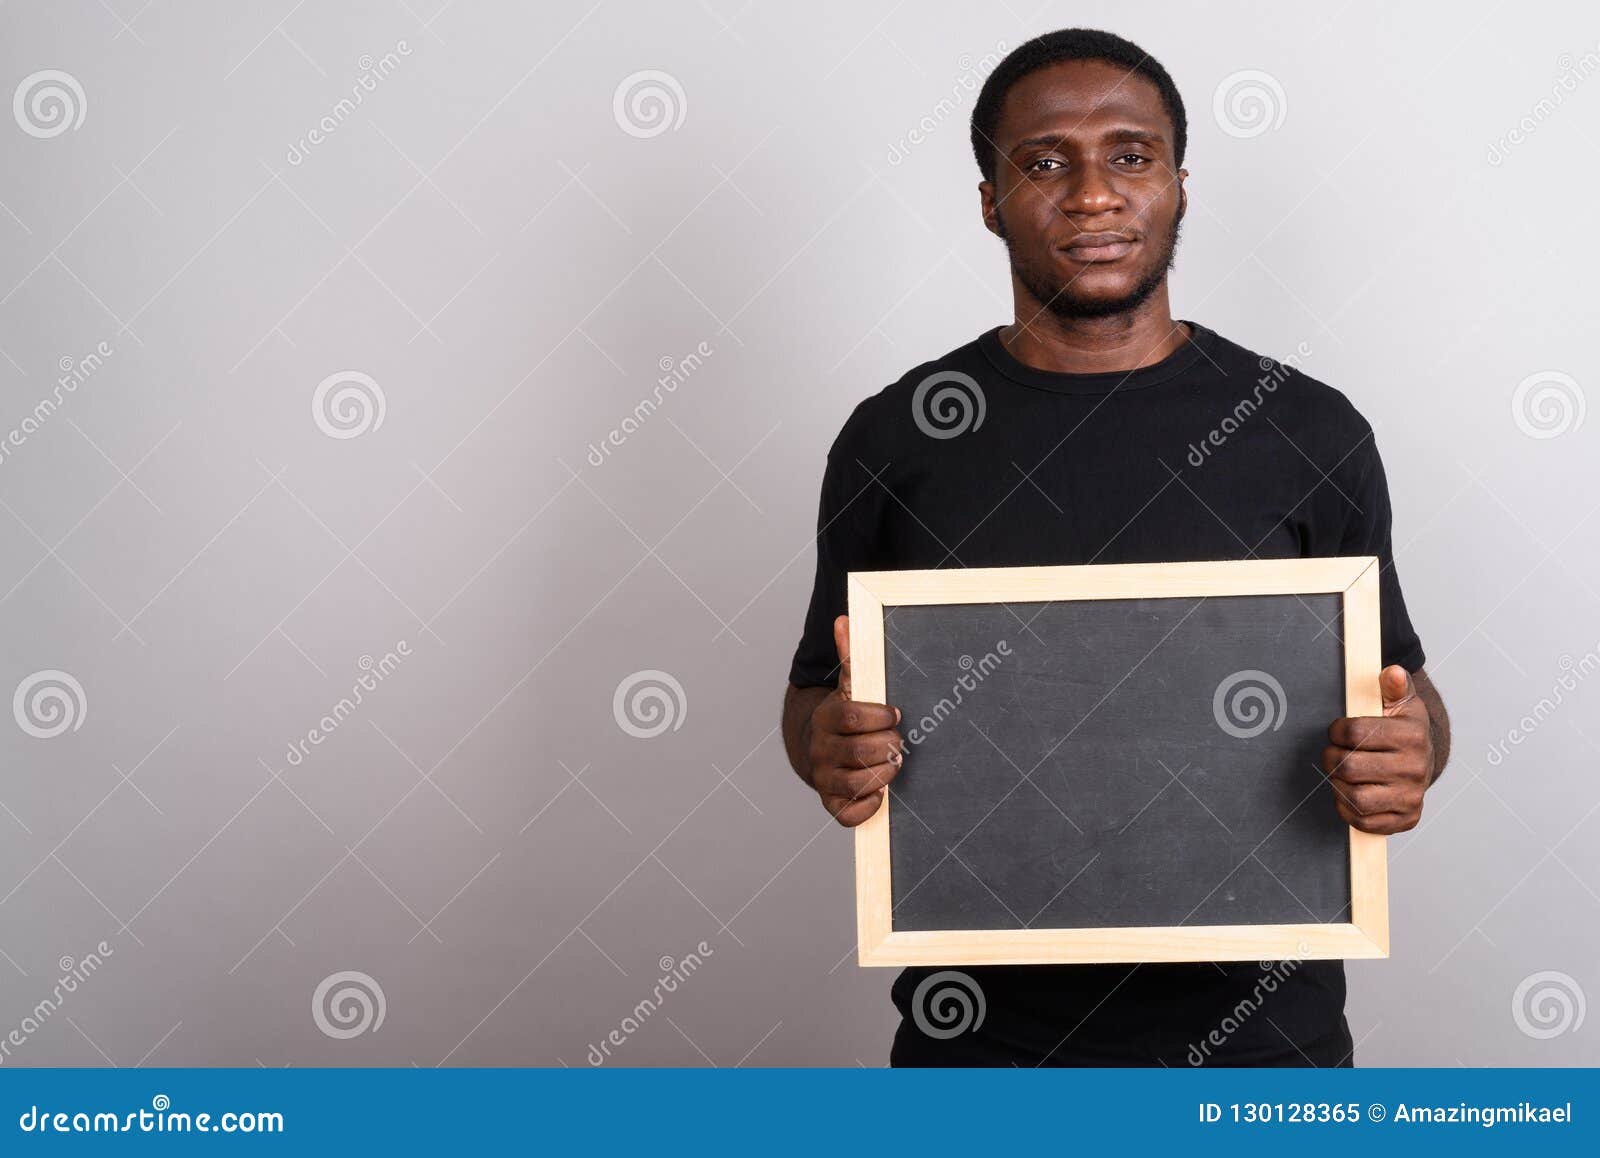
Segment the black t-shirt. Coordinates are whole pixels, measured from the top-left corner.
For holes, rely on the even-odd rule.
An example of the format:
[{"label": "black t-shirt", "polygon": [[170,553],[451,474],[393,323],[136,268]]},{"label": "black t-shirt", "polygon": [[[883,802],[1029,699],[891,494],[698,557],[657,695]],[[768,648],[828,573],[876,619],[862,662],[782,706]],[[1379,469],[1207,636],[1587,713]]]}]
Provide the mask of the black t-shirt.
[{"label": "black t-shirt", "polygon": [[[789,678],[797,687],[838,685],[832,621],[847,611],[846,576],[852,570],[1111,563],[1365,555],[1380,557],[1382,662],[1419,670],[1426,657],[1406,610],[1392,555],[1391,511],[1384,470],[1370,425],[1344,395],[1287,364],[1255,354],[1197,323],[1187,321],[1189,340],[1163,361],[1130,371],[1071,375],[1028,367],[1006,351],[995,330],[913,371],[857,406],[829,450],[820,498],[815,587]],[[1278,966],[1264,995],[1261,963],[970,967],[984,994],[987,1013],[969,1055],[1090,1064],[1205,1064],[1346,1064],[1352,1047],[1344,1016],[1345,979],[1342,961]],[[961,1056],[950,1043],[923,1036],[912,1028],[912,991],[932,970],[912,967],[895,980],[893,998],[906,1019],[895,1047],[896,1060]]]}]

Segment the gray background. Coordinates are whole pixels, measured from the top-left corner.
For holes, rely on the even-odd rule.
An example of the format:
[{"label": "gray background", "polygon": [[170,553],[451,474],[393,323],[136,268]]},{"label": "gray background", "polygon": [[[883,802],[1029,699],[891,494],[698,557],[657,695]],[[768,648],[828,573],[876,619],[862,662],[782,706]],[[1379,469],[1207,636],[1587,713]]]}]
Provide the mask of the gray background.
[{"label": "gray background", "polygon": [[[961,78],[1036,32],[1076,22],[1135,38],[1171,69],[1191,110],[1190,214],[1174,283],[1174,312],[1304,367],[1345,391],[1376,427],[1394,495],[1396,550],[1412,613],[1456,722],[1456,756],[1419,829],[1392,842],[1394,959],[1353,965],[1350,1016],[1362,1064],[1600,1063],[1600,1014],[1578,1021],[1600,961],[1600,680],[1584,677],[1497,767],[1489,750],[1600,645],[1595,469],[1600,420],[1577,409],[1600,382],[1593,341],[1600,81],[1593,79],[1600,28],[1590,5],[918,4],[259,4],[10,2],[0,14],[0,97],[43,69],[69,72],[84,92],[81,125],[40,138],[0,111],[0,432],[18,429],[61,374],[105,342],[113,353],[0,463],[0,691],[59,669],[84,689],[61,736],[0,730],[0,1038],[53,991],[61,958],[113,952],[5,1064],[585,1064],[585,1054],[703,940],[705,965],[612,1054],[623,1064],[883,1063],[894,1023],[886,972],[854,966],[851,843],[787,770],[774,725],[811,578],[817,489],[826,445],[857,399],[1010,315],[1003,251],[980,227]],[[384,1022],[345,1040],[319,1031],[311,1004],[320,981],[345,970],[368,974],[384,996]],[[359,437],[329,438],[312,414],[318,383],[353,369],[379,384],[385,418]],[[631,674],[659,668],[683,687],[668,731],[643,740],[619,727],[612,696]],[[672,75],[682,122],[641,138],[613,110],[619,84],[644,69]],[[374,660],[406,641],[412,654],[298,767],[286,756]],[[1246,69],[1270,74],[1282,123],[1244,136],[1212,98]],[[713,352],[600,467],[587,454],[699,342]],[[398,66],[295,165],[289,152],[387,52]],[[1567,409],[1530,402],[1553,371]],[[894,164],[890,152],[925,117],[932,128]]]}]

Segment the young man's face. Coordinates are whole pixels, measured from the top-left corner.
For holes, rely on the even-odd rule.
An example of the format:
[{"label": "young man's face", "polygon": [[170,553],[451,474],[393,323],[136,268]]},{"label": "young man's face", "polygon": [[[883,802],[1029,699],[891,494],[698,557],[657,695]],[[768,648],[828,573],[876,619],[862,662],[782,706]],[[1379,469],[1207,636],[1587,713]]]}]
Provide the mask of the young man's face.
[{"label": "young man's face", "polygon": [[[995,132],[996,177],[980,184],[985,222],[1008,246],[1014,278],[1038,309],[1071,318],[1106,316],[1131,311],[1160,287],[1172,263],[1185,203],[1181,184],[1186,171],[1176,169],[1172,126],[1157,87],[1146,78],[1104,61],[1073,61],[1042,68],[1013,85],[1005,97]],[[1114,238],[1091,239],[1090,234],[1115,234]]]}]

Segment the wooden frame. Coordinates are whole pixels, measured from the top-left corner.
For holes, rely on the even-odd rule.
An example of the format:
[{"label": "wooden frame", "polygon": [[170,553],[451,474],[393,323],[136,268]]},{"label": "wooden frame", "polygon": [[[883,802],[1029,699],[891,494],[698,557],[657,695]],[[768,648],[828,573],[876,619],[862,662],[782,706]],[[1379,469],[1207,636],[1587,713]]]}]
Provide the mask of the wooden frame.
[{"label": "wooden frame", "polygon": [[[1050,602],[1071,600],[1330,593],[1342,594],[1346,715],[1381,716],[1378,559],[1366,556],[1177,563],[851,572],[848,581],[853,698],[866,702],[886,702],[884,607],[912,605]],[[1387,957],[1389,952],[1386,838],[1350,829],[1351,920],[1347,923],[1051,929],[903,930],[893,929],[889,819],[894,793],[891,787],[877,813],[855,830],[859,965],[867,966],[1258,960]]]}]

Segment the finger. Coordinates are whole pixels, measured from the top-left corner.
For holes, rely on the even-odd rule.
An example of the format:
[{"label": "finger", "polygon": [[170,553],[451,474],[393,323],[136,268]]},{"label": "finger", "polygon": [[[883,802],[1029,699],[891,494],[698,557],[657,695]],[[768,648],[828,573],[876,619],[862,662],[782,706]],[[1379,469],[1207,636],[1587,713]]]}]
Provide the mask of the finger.
[{"label": "finger", "polygon": [[1414,759],[1403,754],[1384,751],[1351,750],[1336,746],[1324,747],[1322,755],[1322,768],[1327,777],[1349,784],[1393,784],[1423,779],[1425,761],[1419,755]]},{"label": "finger", "polygon": [[840,665],[840,675],[838,689],[842,697],[847,700],[852,698],[851,685],[849,630],[849,617],[842,615],[835,618],[833,626],[834,637]]},{"label": "finger", "polygon": [[1401,665],[1391,665],[1382,669],[1379,677],[1383,703],[1383,715],[1388,716],[1396,715],[1415,700],[1417,696],[1415,685],[1410,672]]},{"label": "finger", "polygon": [[841,768],[847,770],[860,770],[882,762],[901,759],[907,744],[899,732],[891,730],[851,735],[825,734],[814,739],[813,766]]},{"label": "finger", "polygon": [[1342,717],[1334,721],[1328,729],[1328,739],[1337,746],[1352,750],[1377,751],[1398,751],[1416,747],[1425,737],[1420,721],[1405,716],[1362,716],[1358,717]]},{"label": "finger", "polygon": [[883,796],[881,792],[869,797],[857,800],[848,798],[824,795],[822,799],[824,806],[843,827],[855,827],[873,816],[882,804]]},{"label": "finger", "polygon": [[853,799],[861,799],[874,794],[888,786],[904,765],[898,760],[884,762],[860,769],[834,769],[824,780],[820,787],[830,795]]},{"label": "finger", "polygon": [[1400,786],[1373,784],[1343,784],[1337,781],[1330,781],[1336,800],[1348,817],[1369,817],[1389,812],[1406,813],[1416,807],[1418,796],[1417,791]]},{"label": "finger", "polygon": [[838,735],[855,735],[892,731],[899,723],[901,715],[898,709],[891,706],[850,700],[841,700],[828,709],[824,722],[828,730]]},{"label": "finger", "polygon": [[1420,819],[1420,813],[1385,812],[1366,816],[1347,812],[1341,807],[1340,814],[1345,823],[1356,830],[1376,835],[1395,835],[1415,828]]}]

